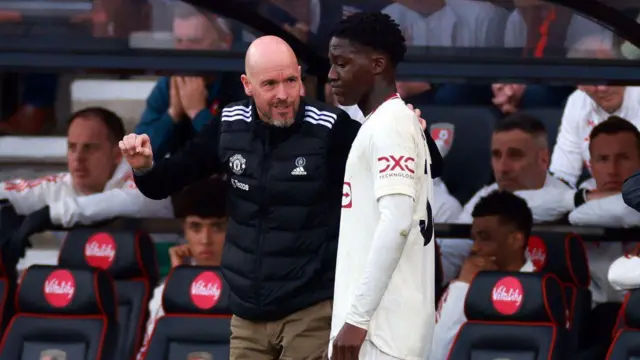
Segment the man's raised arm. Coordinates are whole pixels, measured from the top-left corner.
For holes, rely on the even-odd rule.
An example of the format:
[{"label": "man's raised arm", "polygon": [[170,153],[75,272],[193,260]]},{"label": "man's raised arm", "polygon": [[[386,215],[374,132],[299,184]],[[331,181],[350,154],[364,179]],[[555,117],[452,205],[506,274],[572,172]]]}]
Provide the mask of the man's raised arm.
[{"label": "man's raised arm", "polygon": [[135,182],[140,192],[150,199],[159,200],[166,198],[190,184],[219,172],[222,168],[218,158],[219,122],[214,121],[203,128],[194,139],[190,141],[178,153],[154,163],[150,137],[145,134],[140,135],[132,134],[125,136],[119,145],[125,158],[133,170]]}]

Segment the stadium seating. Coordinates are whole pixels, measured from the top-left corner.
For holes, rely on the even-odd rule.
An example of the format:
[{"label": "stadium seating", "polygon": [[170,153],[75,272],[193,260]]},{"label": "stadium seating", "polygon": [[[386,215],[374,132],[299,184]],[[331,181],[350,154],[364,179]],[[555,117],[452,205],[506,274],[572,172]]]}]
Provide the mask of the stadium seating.
[{"label": "stadium seating", "polygon": [[165,315],[157,321],[148,348],[145,359],[150,360],[182,360],[190,358],[217,359],[229,359],[230,322],[231,316],[228,306],[229,291],[217,267],[206,267],[180,266],[173,269],[168,276],[164,290],[162,302]]},{"label": "stadium seating", "polygon": [[623,328],[618,331],[610,348],[606,358],[608,360],[636,360],[640,354],[640,290],[634,290],[630,292],[623,305]]},{"label": "stadium seating", "polygon": [[531,360],[566,360],[566,314],[562,284],[558,278],[551,274],[492,272],[480,272],[470,286],[465,305],[465,313],[468,320],[460,329],[455,339],[448,357],[451,360],[466,359],[483,360],[506,359]]},{"label": "stadium seating", "polygon": [[591,344],[585,344],[582,340],[585,335],[586,325],[592,305],[591,293],[589,290],[590,278],[587,255],[582,239],[574,234],[565,235],[560,233],[536,233],[530,237],[527,252],[537,271],[543,273],[550,273],[556,275],[563,284],[565,290],[566,304],[568,312],[569,348],[575,351],[588,348]]},{"label": "stadium seating", "polygon": [[17,295],[17,313],[12,319],[0,345],[0,359],[7,360],[38,359],[109,360],[119,360],[113,345],[117,340],[117,312],[113,282],[107,273],[98,269],[72,269],[40,265],[35,265],[25,271]]},{"label": "stadium seating", "polygon": [[490,155],[491,138],[497,119],[495,109],[479,107],[459,107],[461,108],[424,106],[421,109],[424,118],[428,121],[432,137],[440,147],[444,146],[449,149],[446,154],[444,172],[441,178],[446,184],[451,194],[463,204],[467,202],[477,190],[491,182],[492,174]]},{"label": "stadium seating", "polygon": [[93,266],[105,270],[114,278],[117,296],[119,335],[117,350],[120,359],[134,359],[143,339],[146,323],[149,317],[148,303],[159,278],[154,245],[148,234],[131,232],[102,232],[90,229],[78,229],[69,233],[61,249],[58,262],[59,266],[80,268]]}]

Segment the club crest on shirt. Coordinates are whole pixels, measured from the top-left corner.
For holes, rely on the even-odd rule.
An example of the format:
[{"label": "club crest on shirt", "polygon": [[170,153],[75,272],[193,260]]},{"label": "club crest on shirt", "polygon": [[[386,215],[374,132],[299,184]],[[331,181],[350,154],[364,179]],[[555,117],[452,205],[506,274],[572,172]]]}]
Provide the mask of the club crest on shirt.
[{"label": "club crest on shirt", "polygon": [[246,160],[243,156],[239,154],[234,154],[229,160],[229,166],[232,172],[233,172],[238,175],[242,174],[244,172],[246,165]]},{"label": "club crest on shirt", "polygon": [[445,157],[450,150],[452,146],[454,138],[455,128],[454,124],[446,123],[436,123],[430,126],[430,133],[432,138],[435,142],[442,156]]}]

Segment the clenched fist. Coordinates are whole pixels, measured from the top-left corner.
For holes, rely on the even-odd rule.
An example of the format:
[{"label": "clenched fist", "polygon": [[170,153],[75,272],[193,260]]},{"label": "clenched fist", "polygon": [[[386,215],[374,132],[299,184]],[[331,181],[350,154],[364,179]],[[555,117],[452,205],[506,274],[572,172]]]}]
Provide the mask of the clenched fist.
[{"label": "clenched fist", "polygon": [[119,142],[119,146],[126,160],[134,170],[139,170],[150,169],[153,164],[153,154],[149,136],[145,134],[140,135],[134,134],[128,134]]}]

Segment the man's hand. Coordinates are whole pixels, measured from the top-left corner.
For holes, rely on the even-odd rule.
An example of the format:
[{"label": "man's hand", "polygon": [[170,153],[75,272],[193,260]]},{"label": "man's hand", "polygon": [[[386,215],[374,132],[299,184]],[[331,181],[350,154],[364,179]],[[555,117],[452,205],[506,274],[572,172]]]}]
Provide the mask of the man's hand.
[{"label": "man's hand", "polygon": [[465,261],[461,269],[460,274],[457,280],[465,283],[470,284],[473,279],[478,272],[483,271],[494,271],[498,269],[495,263],[495,257],[488,257],[476,255],[470,255]]},{"label": "man's hand", "polygon": [[196,114],[206,107],[207,91],[205,82],[202,77],[177,77],[178,92],[181,103],[185,113],[192,119],[194,118]]},{"label": "man's hand", "polygon": [[169,249],[169,254],[172,268],[184,264],[186,258],[192,257],[192,253],[188,244],[183,244],[185,245],[180,245],[174,246]]},{"label": "man's hand", "polygon": [[413,108],[415,107],[411,104],[407,104],[407,107],[411,110],[413,110],[415,114],[418,118],[422,129],[423,131],[426,130],[427,126],[426,120],[421,117],[421,110],[417,108]]},{"label": "man's hand", "polygon": [[177,81],[178,77],[172,76],[170,79],[169,88],[170,92],[169,107],[168,112],[174,122],[179,122],[185,116],[185,112],[180,98],[179,86]]},{"label": "man's hand", "polygon": [[348,323],[345,323],[336,337],[333,342],[333,346],[331,360],[358,360],[359,358],[360,349],[367,335],[367,330],[361,328]]},{"label": "man's hand", "polygon": [[139,135],[135,134],[128,134],[119,142],[119,146],[126,160],[134,170],[141,170],[150,169],[153,164],[153,156],[150,139],[146,134]]},{"label": "man's hand", "polygon": [[309,28],[306,24],[301,22],[298,22],[293,26],[286,24],[283,26],[284,30],[288,31],[301,41],[304,42],[308,41],[309,33],[310,29]]},{"label": "man's hand", "polygon": [[519,103],[523,93],[527,86],[523,84],[493,84],[492,89],[494,97],[493,97],[492,101],[497,108],[504,114],[510,114],[516,112],[518,109]]}]

